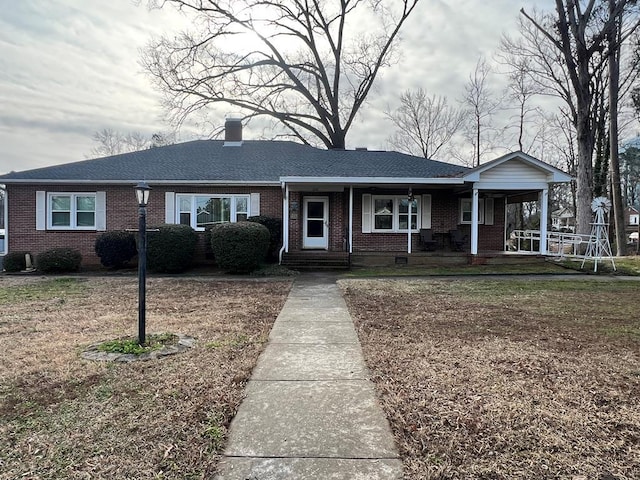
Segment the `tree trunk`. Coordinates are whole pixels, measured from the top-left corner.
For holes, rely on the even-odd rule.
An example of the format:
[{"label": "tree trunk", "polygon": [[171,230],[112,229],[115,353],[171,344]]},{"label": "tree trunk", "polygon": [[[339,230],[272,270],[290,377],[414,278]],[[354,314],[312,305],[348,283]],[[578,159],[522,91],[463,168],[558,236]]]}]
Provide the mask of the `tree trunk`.
[{"label": "tree trunk", "polygon": [[[619,160],[618,141],[618,107],[619,85],[619,60],[620,56],[619,31],[619,24],[616,23],[617,27],[612,29],[608,35],[608,42],[609,50],[608,54],[609,82],[610,142],[609,140],[610,154],[611,190],[613,201],[613,209],[615,221],[616,250],[616,256],[622,256],[626,254],[626,238],[624,212],[624,208],[622,200]],[[615,0],[609,0],[609,14],[612,15],[615,7]]]}]

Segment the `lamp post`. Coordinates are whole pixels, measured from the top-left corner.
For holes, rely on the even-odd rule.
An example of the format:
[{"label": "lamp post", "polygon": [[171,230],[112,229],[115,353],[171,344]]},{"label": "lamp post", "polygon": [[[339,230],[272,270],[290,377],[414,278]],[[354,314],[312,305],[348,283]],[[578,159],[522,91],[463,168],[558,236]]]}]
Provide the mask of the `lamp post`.
[{"label": "lamp post", "polygon": [[139,289],[138,322],[138,344],[143,346],[146,341],[145,323],[146,309],[146,249],[147,245],[146,218],[146,209],[151,188],[144,182],[139,182],[135,187],[135,191],[138,204],[138,216],[139,220],[138,235],[138,273]]}]

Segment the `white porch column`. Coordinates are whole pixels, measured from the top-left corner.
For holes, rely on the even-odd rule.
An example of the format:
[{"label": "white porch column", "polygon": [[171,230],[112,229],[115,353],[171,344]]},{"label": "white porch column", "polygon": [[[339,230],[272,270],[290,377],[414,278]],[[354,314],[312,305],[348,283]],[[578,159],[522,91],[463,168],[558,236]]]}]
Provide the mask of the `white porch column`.
[{"label": "white porch column", "polygon": [[288,253],[289,251],[289,210],[290,206],[289,201],[289,186],[286,184],[285,189],[283,212],[283,231],[285,236],[284,240],[284,244],[285,252]]},{"label": "white porch column", "polygon": [[478,233],[479,211],[479,190],[474,187],[472,197],[472,211],[471,234],[471,255],[478,255]]},{"label": "white porch column", "polygon": [[350,186],[349,195],[349,250],[349,254],[353,253],[353,186]]},{"label": "white porch column", "polygon": [[541,211],[540,212],[540,253],[546,256],[547,252],[547,223],[548,213],[549,193],[547,187],[540,192],[539,199]]},{"label": "white porch column", "polygon": [[412,204],[411,195],[409,195],[408,198],[408,240],[407,253],[410,254],[412,253],[412,231],[411,226],[412,208]]}]

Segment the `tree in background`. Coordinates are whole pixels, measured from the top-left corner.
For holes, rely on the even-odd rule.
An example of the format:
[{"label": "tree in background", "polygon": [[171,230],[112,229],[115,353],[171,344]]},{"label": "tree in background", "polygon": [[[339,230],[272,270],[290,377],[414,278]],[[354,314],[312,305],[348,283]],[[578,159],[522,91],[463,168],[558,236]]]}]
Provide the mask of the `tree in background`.
[{"label": "tree in background", "polygon": [[269,117],[278,121],[288,134],[305,143],[320,143],[329,148],[345,148],[347,134],[381,70],[392,63],[395,41],[403,25],[420,0],[342,0],[338,2],[283,0],[276,2],[263,0],[164,0],[161,5],[172,4],[180,9],[194,13],[198,32],[186,32],[174,38],[163,37],[149,45],[142,57],[143,65],[165,97],[165,103],[178,125],[193,113],[218,104],[248,113],[248,117]]},{"label": "tree in background", "polygon": [[485,58],[480,58],[473,72],[469,75],[469,79],[465,87],[462,103],[469,116],[469,120],[466,137],[474,147],[474,166],[479,166],[481,162],[481,157],[484,152],[491,149],[494,143],[491,134],[496,131],[492,128],[491,120],[500,107],[500,102],[492,93],[488,81],[491,69]]},{"label": "tree in background", "polygon": [[[594,190],[593,159],[597,136],[598,104],[602,105],[602,100],[598,102],[598,80],[605,70],[610,57],[607,52],[612,48],[611,37],[621,24],[621,20],[635,2],[630,0],[591,0],[585,1],[555,0],[555,13],[540,14],[536,12],[530,14],[521,9],[526,22],[521,22],[521,37],[516,40],[505,39],[506,47],[514,57],[529,58],[532,63],[531,78],[541,86],[547,94],[559,96],[565,103],[576,133],[577,153],[577,181],[576,190],[577,222],[578,233],[588,233],[590,229],[591,215],[590,205]],[[616,42],[620,45],[638,27],[633,21]],[[617,146],[617,132],[612,132],[616,139]],[[615,92],[616,100],[619,92]]]},{"label": "tree in background", "polygon": [[399,151],[430,159],[435,158],[438,153],[445,148],[452,138],[459,130],[464,120],[464,112],[449,105],[445,96],[428,95],[423,88],[414,91],[408,90],[400,96],[400,105],[394,112],[386,112],[386,115],[392,122],[398,130],[389,138],[389,143]]},{"label": "tree in background", "polygon": [[156,132],[149,138],[138,132],[121,133],[108,128],[106,128],[98,132],[95,132],[92,138],[97,145],[91,149],[89,157],[95,158],[109,156],[143,150],[156,147],[168,145],[175,143],[175,134],[171,133]]},{"label": "tree in background", "polygon": [[620,154],[621,166],[621,183],[625,205],[640,208],[640,149],[633,146],[625,148]]}]

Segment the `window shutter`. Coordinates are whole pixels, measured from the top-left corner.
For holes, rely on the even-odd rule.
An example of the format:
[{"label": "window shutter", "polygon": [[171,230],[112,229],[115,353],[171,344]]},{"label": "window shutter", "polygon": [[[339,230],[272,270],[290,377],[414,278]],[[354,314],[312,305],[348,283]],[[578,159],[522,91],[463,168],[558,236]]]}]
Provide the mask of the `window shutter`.
[{"label": "window shutter", "polygon": [[421,228],[426,229],[432,229],[431,213],[432,197],[430,194],[424,194],[421,198],[422,203],[421,220]]},{"label": "window shutter", "polygon": [[98,191],[96,194],[96,198],[95,209],[96,207],[95,216],[96,231],[106,231],[106,192],[102,191]]},{"label": "window shutter", "polygon": [[36,191],[36,230],[42,231],[46,229],[46,191]]},{"label": "window shutter", "polygon": [[250,196],[250,212],[249,216],[259,216],[260,214],[260,193],[251,193]]},{"label": "window shutter", "polygon": [[371,194],[362,194],[362,233],[371,233],[372,227],[372,203]]},{"label": "window shutter", "polygon": [[176,223],[175,220],[175,192],[165,192],[165,223],[172,224]]},{"label": "window shutter", "polygon": [[484,221],[485,225],[493,225],[494,223],[494,199],[492,198],[486,198],[484,202],[485,202]]}]

